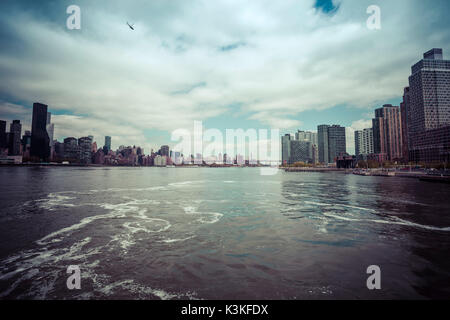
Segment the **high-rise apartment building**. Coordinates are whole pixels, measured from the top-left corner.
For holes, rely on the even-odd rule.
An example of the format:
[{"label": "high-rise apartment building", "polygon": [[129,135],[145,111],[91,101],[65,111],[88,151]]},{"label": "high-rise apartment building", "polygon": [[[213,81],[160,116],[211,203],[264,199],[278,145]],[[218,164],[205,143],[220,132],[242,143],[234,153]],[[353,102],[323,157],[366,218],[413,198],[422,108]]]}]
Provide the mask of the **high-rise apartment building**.
[{"label": "high-rise apartment building", "polygon": [[312,143],[310,144],[317,145],[318,145],[318,137],[317,133],[314,132],[304,131],[299,130],[295,135],[295,140],[304,141],[308,141]]},{"label": "high-rise apartment building", "polygon": [[355,131],[355,153],[356,157],[363,157],[374,153],[373,142],[373,130],[372,128],[368,128],[359,131]]},{"label": "high-rise apartment building", "polygon": [[6,121],[2,120],[0,120],[0,148],[6,148],[8,143],[7,144],[6,133]]},{"label": "high-rise apartment building", "polygon": [[329,159],[328,138],[328,131],[329,125],[319,125],[318,128],[318,148],[319,162],[322,163],[326,164],[330,163]]},{"label": "high-rise apartment building", "polygon": [[165,145],[163,145],[162,147],[161,145],[160,154],[162,156],[164,156],[169,157],[170,152],[169,154],[170,149],[169,146]]},{"label": "high-rise apartment building", "polygon": [[289,164],[293,164],[297,162],[312,163],[313,159],[312,158],[312,144],[310,141],[302,140],[291,140],[290,143],[290,157],[288,162]]},{"label": "high-rise apartment building", "polygon": [[346,153],[346,135],[345,128],[338,125],[334,125],[329,127],[328,128],[328,150],[329,154],[328,157],[329,161],[334,162],[337,157],[342,154]]},{"label": "high-rise apartment building", "polygon": [[23,156],[25,159],[29,159],[30,155],[31,141],[31,131],[28,131],[28,129],[22,137],[22,152]]},{"label": "high-rise apartment building", "polygon": [[20,155],[21,153],[21,137],[22,127],[20,121],[21,120],[13,120],[13,121],[10,125],[10,131],[9,140],[10,138],[9,145],[9,155],[14,156]]},{"label": "high-rise apartment building", "polygon": [[411,121],[410,114],[410,90],[409,86],[404,88],[403,100],[400,104],[401,121],[402,131],[402,156],[404,162],[409,162],[409,160],[410,138],[408,131],[408,125]]},{"label": "high-rise apartment building", "polygon": [[432,49],[424,54],[423,59],[412,66],[412,73],[409,79],[409,100],[407,112],[407,129],[409,141],[409,160],[417,162],[450,162],[450,60],[443,60],[443,53],[442,49]]},{"label": "high-rise apartment building", "polygon": [[290,159],[290,147],[291,135],[289,134],[285,134],[287,135],[282,136],[281,140],[282,154],[282,164],[285,165],[289,163]]},{"label": "high-rise apartment building", "polygon": [[378,155],[378,159],[383,160],[397,161],[402,159],[402,132],[400,112],[400,108],[397,106],[392,106],[391,104],[387,104],[382,107],[375,110],[375,117],[372,121],[373,127],[373,133],[374,153]]},{"label": "high-rise apartment building", "polygon": [[78,163],[80,160],[80,153],[78,145],[78,140],[73,137],[69,137],[64,139],[64,145],[63,149],[64,155],[64,159],[69,161],[72,162]]},{"label": "high-rise apartment building", "polygon": [[80,163],[85,164],[91,164],[92,162],[92,138],[90,137],[83,137],[78,139],[78,145],[80,158]]},{"label": "high-rise apartment building", "polygon": [[51,123],[51,114],[52,113],[48,112],[47,113],[46,129],[49,139],[49,147],[50,151],[49,156],[50,160],[52,160],[54,151],[54,140],[53,142],[54,136],[54,125],[55,124]]},{"label": "high-rise apartment building", "polygon": [[33,110],[31,140],[31,151],[30,149],[31,156],[41,161],[47,161],[50,155],[50,140],[46,129],[47,121],[47,110],[48,106],[40,103],[33,103]]},{"label": "high-rise apartment building", "polygon": [[326,164],[334,162],[337,156],[341,154],[346,152],[346,135],[345,128],[338,125],[318,125],[318,150],[319,162]]},{"label": "high-rise apartment building", "polygon": [[111,137],[109,136],[105,136],[105,141],[104,150],[105,154],[109,153],[109,152],[111,149]]}]

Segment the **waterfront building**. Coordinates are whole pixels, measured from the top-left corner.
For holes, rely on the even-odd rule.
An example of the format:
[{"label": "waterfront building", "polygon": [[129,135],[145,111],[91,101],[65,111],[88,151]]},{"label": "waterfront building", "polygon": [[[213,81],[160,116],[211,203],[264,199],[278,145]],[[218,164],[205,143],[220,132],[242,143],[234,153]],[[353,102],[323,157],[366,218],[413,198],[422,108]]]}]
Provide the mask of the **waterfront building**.
[{"label": "waterfront building", "polygon": [[78,140],[73,137],[69,137],[64,139],[64,146],[63,150],[64,154],[64,159],[71,162],[78,163],[80,160],[80,153],[78,145]]},{"label": "waterfront building", "polygon": [[352,156],[345,152],[342,152],[336,156],[336,168],[345,169],[355,168],[357,163],[357,158],[356,156]]},{"label": "waterfront building", "polygon": [[404,90],[403,99],[400,105],[401,124],[402,128],[402,157],[404,162],[409,162],[409,151],[411,143],[410,142],[410,137],[408,131],[408,125],[411,121],[410,114],[410,88],[405,86]]},{"label": "waterfront building", "polygon": [[318,125],[318,148],[319,162],[326,164],[333,163],[338,154],[346,152],[346,137],[345,128],[338,125]]},{"label": "waterfront building", "polygon": [[22,152],[23,158],[28,159],[29,159],[30,155],[31,141],[31,131],[26,130],[22,138]]},{"label": "waterfront building", "polygon": [[161,145],[160,154],[162,156],[170,157],[169,156],[169,150],[170,152],[169,146],[165,145],[163,145],[162,147]]},{"label": "waterfront building", "polygon": [[346,152],[346,136],[345,127],[337,125],[333,125],[328,128],[328,149],[329,153],[328,158],[330,162],[334,162],[336,157],[341,154]]},{"label": "waterfront building", "polygon": [[318,146],[319,162],[324,164],[328,164],[330,162],[329,159],[328,138],[328,131],[329,125],[319,125],[318,128]]},{"label": "waterfront building", "polygon": [[373,135],[374,153],[379,154],[380,159],[383,159],[393,161],[397,161],[402,159],[402,132],[401,125],[400,108],[397,106],[392,106],[391,104],[387,104],[382,107],[375,110],[375,117],[372,121],[373,125]]},{"label": "waterfront building", "polygon": [[80,163],[85,164],[91,164],[92,162],[92,138],[88,136],[89,137],[83,137],[78,139],[78,143],[80,158]]},{"label": "waterfront building", "polygon": [[407,129],[409,141],[409,155],[410,161],[419,162],[450,162],[450,60],[443,60],[443,50],[435,48],[425,53],[422,60],[413,65],[411,69],[411,75],[409,78],[409,97],[407,122]]},{"label": "waterfront building", "polygon": [[107,154],[108,154],[111,149],[111,136],[105,136],[104,153]]},{"label": "waterfront building", "polygon": [[2,120],[0,120],[0,149],[5,148],[7,148],[7,144],[6,133],[6,121]]},{"label": "waterfront building", "polygon": [[358,131],[355,131],[355,154],[357,158],[366,158],[367,155],[374,153],[373,142],[373,130],[372,128],[369,128]]},{"label": "waterfront building", "polygon": [[12,156],[17,156],[21,155],[21,138],[22,126],[20,122],[20,120],[13,120],[13,121],[10,125],[9,146],[9,155]]},{"label": "waterfront building", "polygon": [[94,162],[95,164],[99,164],[101,165],[105,163],[105,153],[104,155],[103,149],[100,149],[96,151],[94,155]]},{"label": "waterfront building", "polygon": [[312,145],[318,145],[318,135],[316,132],[304,131],[298,130],[298,131],[295,135],[295,140],[303,141],[307,141],[311,142]]},{"label": "waterfront building", "polygon": [[154,166],[162,167],[167,165],[167,160],[166,156],[156,155],[156,157],[154,159]]},{"label": "waterfront building", "polygon": [[30,152],[32,157],[39,161],[48,161],[50,154],[50,143],[48,134],[46,129],[47,121],[47,110],[48,106],[40,103],[34,103],[33,106],[32,127],[31,136],[31,147]]},{"label": "waterfront building", "polygon": [[318,145],[312,145],[312,162],[313,164],[317,164],[319,161],[318,149]]},{"label": "waterfront building", "polygon": [[53,156],[54,150],[54,146],[53,142],[54,136],[54,125],[55,124],[51,123],[51,113],[49,112],[47,112],[47,116],[46,129],[49,139],[49,145],[50,153],[49,158],[51,161]]},{"label": "waterfront building", "polygon": [[57,162],[63,161],[64,157],[64,143],[58,142],[56,139],[54,142],[54,151],[53,160],[59,161]]},{"label": "waterfront building", "polygon": [[282,164],[285,165],[289,163],[290,157],[290,148],[291,136],[290,134],[286,134],[281,138],[282,156]]},{"label": "waterfront building", "polygon": [[312,155],[312,148],[313,144],[309,141],[303,140],[294,140],[290,141],[290,157],[288,163],[289,164],[294,164],[297,162],[311,163],[313,162]]}]

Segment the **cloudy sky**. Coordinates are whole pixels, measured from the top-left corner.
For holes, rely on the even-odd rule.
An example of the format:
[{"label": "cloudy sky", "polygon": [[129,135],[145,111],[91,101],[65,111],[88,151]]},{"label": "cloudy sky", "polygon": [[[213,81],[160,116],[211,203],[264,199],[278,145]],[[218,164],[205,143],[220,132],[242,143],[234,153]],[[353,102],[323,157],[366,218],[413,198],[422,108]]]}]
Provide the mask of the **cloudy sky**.
[{"label": "cloudy sky", "polygon": [[[450,57],[449,0],[415,0],[378,1],[352,0],[331,1],[321,0],[287,0],[279,1],[257,0],[168,0],[98,1],[86,0],[20,1],[1,0],[0,5],[0,120],[21,119],[26,130],[30,127],[32,103],[37,101],[48,104],[53,116],[56,138],[91,135],[102,145],[105,134],[113,136],[113,146],[140,144],[147,151],[170,141],[171,131],[180,128],[192,129],[194,120],[201,120],[206,128],[231,129],[244,128],[279,128],[281,133],[316,129],[318,124],[339,124],[348,127],[348,151],[353,152],[352,130],[369,127],[374,108],[386,103],[398,104],[408,80],[411,65],[419,60],[424,52],[433,47],[443,47],[445,56]],[[81,30],[67,30],[66,25],[66,7],[76,3],[81,9]],[[366,25],[368,5],[381,7],[381,30],[369,30]],[[128,28],[126,21],[136,25],[134,31]]]}]

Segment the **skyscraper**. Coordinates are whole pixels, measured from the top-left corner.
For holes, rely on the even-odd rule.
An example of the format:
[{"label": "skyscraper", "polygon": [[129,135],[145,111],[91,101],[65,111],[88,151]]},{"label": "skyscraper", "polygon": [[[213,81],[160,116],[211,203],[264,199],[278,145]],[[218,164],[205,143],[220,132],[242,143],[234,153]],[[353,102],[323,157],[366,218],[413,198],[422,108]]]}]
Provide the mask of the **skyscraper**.
[{"label": "skyscraper", "polygon": [[289,164],[293,164],[297,162],[312,163],[313,159],[312,158],[312,144],[310,141],[302,140],[291,140],[290,143],[290,153]]},{"label": "skyscraper", "polygon": [[13,121],[10,125],[9,155],[14,156],[20,155],[21,151],[21,131],[22,127],[20,123],[20,120],[13,120]]},{"label": "skyscraper", "polygon": [[31,140],[31,148],[30,152],[32,157],[36,158],[36,160],[43,161],[48,161],[50,153],[50,140],[46,129],[47,119],[47,110],[48,106],[40,103],[33,103],[33,110]]},{"label": "skyscraper", "polygon": [[402,156],[404,162],[409,162],[410,137],[408,131],[408,124],[411,122],[409,108],[410,110],[410,90],[409,86],[404,88],[403,100],[400,104],[401,123],[402,129]]},{"label": "skyscraper", "polygon": [[169,156],[169,146],[165,145],[163,145],[162,147],[161,145],[160,154],[162,156],[170,157]]},{"label": "skyscraper", "polygon": [[360,131],[355,131],[355,153],[356,157],[363,157],[374,153],[373,144],[373,130],[372,128],[368,128]]},{"label": "skyscraper", "polygon": [[53,142],[54,134],[54,125],[55,124],[51,123],[51,113],[47,111],[47,115],[46,130],[49,137],[49,147],[50,151],[49,156],[50,160],[52,159],[54,151],[54,140]]},{"label": "skyscraper", "polygon": [[317,133],[314,132],[304,131],[299,130],[295,135],[295,140],[303,141],[307,141],[311,142],[312,145],[317,145],[318,143],[318,137]]},{"label": "skyscraper", "polygon": [[111,136],[105,136],[105,143],[103,149],[104,154],[107,155],[111,149]]},{"label": "skyscraper", "polygon": [[421,161],[428,162],[450,162],[450,60],[443,60],[443,50],[434,48],[425,53],[422,60],[412,66],[412,73],[409,79],[409,97],[407,122],[407,129],[409,141],[409,152],[410,160],[417,162]]},{"label": "skyscraper", "polygon": [[400,114],[400,108],[397,106],[392,106],[391,104],[387,104],[382,107],[375,110],[375,117],[372,121],[373,127],[374,153],[377,154],[380,160],[385,160],[396,161],[402,159],[402,132]]},{"label": "skyscraper", "polygon": [[283,136],[281,140],[282,154],[282,164],[284,165],[289,163],[290,157],[290,144],[291,138],[290,134],[287,134]]},{"label": "skyscraper", "polygon": [[0,120],[0,148],[5,148],[7,147],[6,130],[6,121],[2,120]]},{"label": "skyscraper", "polygon": [[319,125],[318,128],[318,146],[319,162],[324,164],[328,164],[330,162],[329,159],[328,138],[328,131],[329,125]]},{"label": "skyscraper", "polygon": [[77,139],[73,137],[69,137],[64,139],[64,145],[63,149],[64,155],[64,159],[69,161],[72,162],[79,162],[80,157],[80,153]]},{"label": "skyscraper", "polygon": [[22,152],[23,156],[25,159],[29,159],[30,155],[31,137],[31,132],[27,130],[23,136],[22,139]]},{"label": "skyscraper", "polygon": [[346,152],[346,135],[345,128],[338,125],[335,125],[328,127],[328,149],[329,153],[328,158],[330,162],[334,162],[336,157]]},{"label": "skyscraper", "polygon": [[92,138],[90,137],[83,137],[78,139],[78,145],[80,157],[80,163],[85,164],[91,164],[92,162]]}]

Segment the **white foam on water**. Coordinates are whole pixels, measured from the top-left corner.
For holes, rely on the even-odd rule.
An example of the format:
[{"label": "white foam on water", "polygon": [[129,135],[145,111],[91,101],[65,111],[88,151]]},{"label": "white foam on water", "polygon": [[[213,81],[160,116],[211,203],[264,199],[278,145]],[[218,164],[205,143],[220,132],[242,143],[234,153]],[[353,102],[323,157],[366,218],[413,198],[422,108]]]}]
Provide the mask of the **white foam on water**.
[{"label": "white foam on water", "polygon": [[113,295],[117,288],[126,290],[130,292],[135,296],[140,296],[146,298],[150,297],[149,296],[158,298],[162,300],[168,300],[188,295],[170,293],[164,290],[151,288],[137,283],[136,284],[135,280],[130,279],[126,280],[119,281],[103,286],[99,291],[104,294],[108,296]]},{"label": "white foam on water", "polygon": [[37,275],[39,274],[39,269],[33,269],[31,270],[20,277],[14,283],[8,287],[8,289],[0,293],[0,298],[2,298],[7,296],[13,291],[24,281],[31,279]]},{"label": "white foam on water", "polygon": [[182,209],[186,212],[184,213],[191,214],[195,214],[199,213],[197,211],[197,207],[191,206],[187,206]]},{"label": "white foam on water", "polygon": [[[162,232],[168,230],[171,226],[170,222],[166,220],[157,218],[145,218],[146,221],[144,223],[140,223],[136,221],[132,222],[126,222],[122,225],[126,228],[130,230],[132,234],[139,232],[152,233],[157,233]],[[152,222],[157,222],[154,224],[149,224]]]},{"label": "white foam on water", "polygon": [[361,207],[355,206],[344,204],[339,204],[337,203],[332,205],[336,206],[345,207],[354,209],[367,211],[372,212],[376,212],[376,210],[368,208]]},{"label": "white foam on water", "polygon": [[434,231],[441,231],[448,232],[450,231],[450,227],[445,227],[443,228],[415,223],[404,220],[397,217],[391,217],[390,220],[368,219],[361,219],[345,217],[337,215],[330,213],[324,213],[324,215],[335,218],[340,220],[349,221],[360,222],[364,222],[384,224],[390,224],[401,225],[419,228]]},{"label": "white foam on water", "polygon": [[332,204],[319,202],[309,201],[304,201],[304,203],[309,204],[320,206],[330,206],[334,204]]},{"label": "white foam on water", "polygon": [[169,243],[173,243],[186,241],[191,239],[195,238],[195,236],[191,236],[186,238],[180,239],[165,239],[158,242]]},{"label": "white foam on water", "polygon": [[75,207],[75,204],[71,203],[64,203],[67,201],[77,199],[74,197],[72,197],[60,195],[56,193],[51,193],[47,195],[47,198],[37,200],[33,201],[28,201],[23,205],[26,206],[30,205],[33,203],[37,204],[38,207],[42,209],[46,209],[47,210],[52,211],[56,209],[56,207]]},{"label": "white foam on water", "polygon": [[182,187],[191,185],[206,182],[202,180],[197,180],[195,181],[187,181],[179,182],[169,183],[168,186],[173,187]]},{"label": "white foam on water", "polygon": [[218,222],[223,215],[224,214],[218,213],[201,213],[202,215],[206,215],[210,217],[201,217],[196,221],[207,224],[212,224]]},{"label": "white foam on water", "polygon": [[[138,211],[138,207],[132,205],[132,201],[131,203],[111,204],[99,204],[98,206],[105,209],[113,211],[111,213],[99,215],[92,216],[85,218],[83,218],[80,222],[68,227],[63,228],[48,235],[35,242],[40,245],[45,245],[53,241],[55,243],[55,239],[51,240],[51,239],[71,232],[80,229],[93,222],[102,219],[123,218],[127,216],[127,213]],[[56,240],[56,241],[60,241],[62,239],[60,238]]]}]

